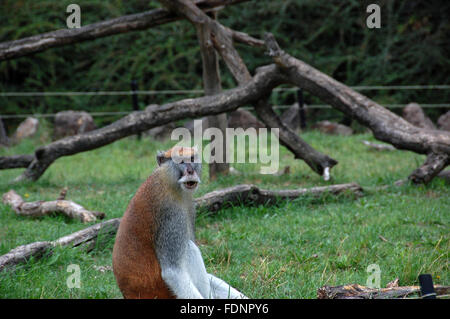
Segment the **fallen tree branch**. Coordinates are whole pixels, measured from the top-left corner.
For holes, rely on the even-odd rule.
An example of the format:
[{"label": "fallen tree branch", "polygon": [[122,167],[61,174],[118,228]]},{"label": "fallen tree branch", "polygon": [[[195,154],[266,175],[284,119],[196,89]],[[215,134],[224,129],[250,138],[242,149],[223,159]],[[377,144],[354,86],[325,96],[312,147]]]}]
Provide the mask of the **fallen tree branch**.
[{"label": "fallen tree branch", "polygon": [[[376,289],[363,286],[356,284],[352,284],[350,285],[345,285],[333,287],[329,286],[325,286],[318,289],[317,294],[317,299],[383,299],[406,298],[411,296],[420,294],[420,286],[412,286],[396,287]],[[450,286],[434,286],[437,295],[448,295],[450,292]]]},{"label": "fallen tree branch", "polygon": [[30,155],[22,155],[4,156],[0,156],[0,169],[25,168],[29,166],[34,159],[34,155],[32,154],[28,154]]},{"label": "fallen tree branch", "polygon": [[120,219],[116,218],[89,227],[87,228],[60,238],[54,241],[37,242],[20,246],[11,250],[7,254],[0,256],[0,271],[8,269],[9,270],[13,269],[17,264],[28,261],[31,258],[38,259],[46,255],[50,255],[54,247],[59,246],[84,247],[88,251],[92,250],[95,246],[100,237],[105,238],[109,238],[115,236],[120,223]]},{"label": "fallen tree branch", "polygon": [[62,214],[72,219],[77,219],[84,223],[95,221],[97,218],[104,219],[104,213],[86,210],[84,207],[71,201],[66,200],[46,201],[24,202],[21,196],[17,194],[14,190],[11,190],[3,195],[3,203],[11,206],[18,216],[35,217],[41,217],[56,213]]},{"label": "fallen tree branch", "polygon": [[450,156],[446,154],[440,154],[432,153],[428,155],[426,160],[424,164],[415,170],[413,172],[408,178],[415,184],[423,183],[425,184],[429,182],[437,175],[447,166],[450,164]]},{"label": "fallen tree branch", "polygon": [[[156,9],[146,12],[124,16],[100,22],[87,25],[80,28],[68,29],[62,29],[21,39],[7,42],[0,43],[0,61],[17,58],[23,56],[43,51],[47,49],[104,37],[127,32],[147,29],[152,27],[182,19],[164,9]],[[217,7],[227,5],[231,5],[249,0],[197,0],[196,2],[199,7],[207,12],[213,10]],[[256,43],[251,37],[236,33],[236,38],[242,42],[252,45]]]},{"label": "fallen tree branch", "polygon": [[288,190],[271,190],[261,189],[254,185],[248,184],[239,185],[211,192],[195,200],[196,206],[198,210],[205,210],[214,213],[223,208],[234,206],[241,204],[248,205],[258,205],[263,204],[268,205],[273,204],[280,200],[293,200],[303,196],[321,196],[327,194],[337,195],[344,193],[349,193],[358,196],[362,195],[363,189],[357,183],[350,183],[346,184],[341,184],[308,188],[304,188]]},{"label": "fallen tree branch", "polygon": [[[222,208],[232,205],[237,205],[241,204],[250,205],[254,205],[260,203],[273,204],[280,199],[291,200],[303,196],[319,196],[327,193],[335,195],[345,192],[349,192],[358,195],[362,193],[362,188],[354,183],[346,184],[307,188],[301,189],[272,191],[260,189],[253,185],[240,185],[208,193],[194,200],[197,210],[202,211],[206,210],[215,213]],[[115,218],[92,226],[60,238],[54,241],[37,242],[23,245],[13,249],[6,254],[0,257],[0,272],[4,269],[13,267],[19,263],[27,261],[32,257],[38,259],[50,252],[56,246],[85,247],[87,251],[93,250],[98,241],[99,233],[107,239],[115,236],[120,222],[120,218]]]},{"label": "fallen tree branch", "polygon": [[243,32],[241,32],[229,29],[232,35],[233,40],[253,47],[264,47],[265,45],[264,41],[259,39],[254,38]]}]

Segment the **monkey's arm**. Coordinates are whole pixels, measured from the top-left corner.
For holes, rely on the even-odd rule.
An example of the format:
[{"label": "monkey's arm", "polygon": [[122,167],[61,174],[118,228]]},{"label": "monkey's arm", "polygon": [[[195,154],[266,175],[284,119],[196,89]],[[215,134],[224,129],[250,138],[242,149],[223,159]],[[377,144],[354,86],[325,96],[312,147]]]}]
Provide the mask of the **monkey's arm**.
[{"label": "monkey's arm", "polygon": [[204,298],[195,284],[192,279],[190,266],[188,261],[189,247],[189,241],[186,231],[186,221],[183,215],[169,210],[163,216],[160,228],[157,234],[156,247],[156,251],[161,270],[161,277],[169,288],[178,299],[202,299]]},{"label": "monkey's arm", "polygon": [[162,267],[161,274],[163,279],[172,292],[173,292],[178,299],[204,299],[202,295],[197,288],[193,283],[187,270],[180,267]]},{"label": "monkey's arm", "polygon": [[207,273],[201,253],[198,247],[193,241],[189,241],[188,253],[189,257],[188,256],[189,265],[188,267],[191,271],[191,277],[194,283],[201,293],[205,298],[222,299],[242,299],[247,297],[232,287],[224,281],[208,273]]},{"label": "monkey's arm", "polygon": [[237,290],[221,279],[211,274],[208,274],[209,280],[210,282],[212,298],[219,299],[249,299],[245,295],[241,293]]}]

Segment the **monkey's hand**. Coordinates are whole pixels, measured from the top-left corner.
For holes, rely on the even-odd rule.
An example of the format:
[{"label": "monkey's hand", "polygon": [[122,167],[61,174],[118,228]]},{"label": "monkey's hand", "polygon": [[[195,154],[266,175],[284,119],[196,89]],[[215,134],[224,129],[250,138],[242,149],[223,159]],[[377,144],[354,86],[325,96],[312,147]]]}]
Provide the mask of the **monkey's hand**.
[{"label": "monkey's hand", "polygon": [[216,277],[212,274],[208,274],[209,280],[210,282],[212,298],[219,299],[250,299],[221,279]]}]

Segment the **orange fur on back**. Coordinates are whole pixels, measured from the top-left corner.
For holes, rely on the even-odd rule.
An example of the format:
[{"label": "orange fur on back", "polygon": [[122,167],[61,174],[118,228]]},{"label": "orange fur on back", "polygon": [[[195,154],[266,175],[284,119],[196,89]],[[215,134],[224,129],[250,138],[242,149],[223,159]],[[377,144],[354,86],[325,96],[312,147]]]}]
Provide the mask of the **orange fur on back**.
[{"label": "orange fur on back", "polygon": [[116,238],[113,253],[113,268],[116,280],[124,298],[159,298],[175,298],[164,282],[161,276],[161,269],[155,251],[154,243],[155,239],[154,236],[157,225],[155,215],[163,200],[162,195],[167,193],[167,183],[164,183],[164,168],[159,168],[142,184],[131,201],[121,221]]}]

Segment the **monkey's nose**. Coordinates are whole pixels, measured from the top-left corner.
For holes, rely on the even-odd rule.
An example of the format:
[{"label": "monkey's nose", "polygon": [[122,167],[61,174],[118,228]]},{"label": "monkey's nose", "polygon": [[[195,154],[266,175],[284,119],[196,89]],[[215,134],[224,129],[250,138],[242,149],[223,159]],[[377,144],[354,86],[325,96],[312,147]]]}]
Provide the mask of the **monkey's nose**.
[{"label": "monkey's nose", "polygon": [[192,175],[194,174],[194,170],[190,164],[187,164],[186,167],[186,172],[188,175]]}]

